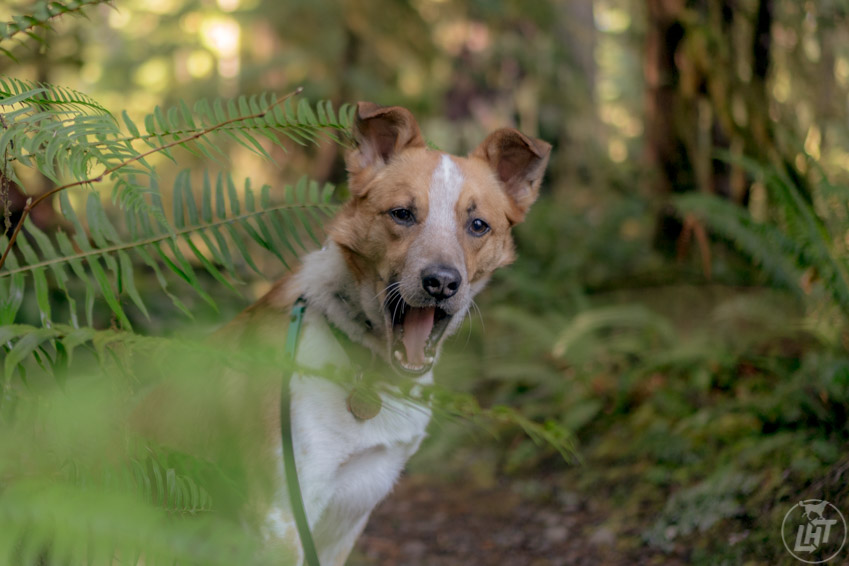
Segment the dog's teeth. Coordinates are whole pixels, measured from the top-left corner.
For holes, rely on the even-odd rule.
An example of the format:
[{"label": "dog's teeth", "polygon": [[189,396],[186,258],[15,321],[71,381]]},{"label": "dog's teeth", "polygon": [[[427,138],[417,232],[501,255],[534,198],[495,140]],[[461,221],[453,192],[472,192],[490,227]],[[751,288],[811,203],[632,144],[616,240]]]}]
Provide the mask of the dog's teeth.
[{"label": "dog's teeth", "polygon": [[430,357],[426,357],[425,360],[427,364],[433,364],[434,362],[434,357],[432,356],[428,356]]},{"label": "dog's teeth", "polygon": [[395,352],[394,350],[394,356],[396,360],[401,361],[403,360],[403,356],[400,350],[396,350]]}]

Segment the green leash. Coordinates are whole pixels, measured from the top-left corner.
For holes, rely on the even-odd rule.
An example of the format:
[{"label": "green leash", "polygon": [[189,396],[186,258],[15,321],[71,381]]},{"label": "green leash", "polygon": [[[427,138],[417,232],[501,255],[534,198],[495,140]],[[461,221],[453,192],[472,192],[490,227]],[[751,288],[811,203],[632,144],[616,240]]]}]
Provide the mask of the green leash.
[{"label": "green leash", "polygon": [[297,473],[291,427],[291,403],[289,386],[294,370],[294,365],[298,341],[307,304],[303,297],[298,297],[292,308],[284,351],[286,365],[281,391],[280,410],[281,429],[284,469],[291,508],[304,552],[305,561],[308,566],[321,566],[310,530]]}]

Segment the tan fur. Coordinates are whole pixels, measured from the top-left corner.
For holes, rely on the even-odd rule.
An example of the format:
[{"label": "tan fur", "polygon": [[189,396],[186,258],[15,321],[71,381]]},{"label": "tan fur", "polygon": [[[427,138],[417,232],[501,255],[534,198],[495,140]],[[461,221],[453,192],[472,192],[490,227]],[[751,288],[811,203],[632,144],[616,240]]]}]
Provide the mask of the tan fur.
[{"label": "tan fur", "polygon": [[[445,337],[456,331],[475,297],[495,270],[515,259],[511,227],[523,220],[531,203],[536,199],[551,147],[507,127],[491,134],[467,157],[450,156],[427,147],[414,118],[407,109],[360,103],[353,134],[359,145],[346,154],[351,197],[329,227],[326,247],[305,257],[302,269],[276,283],[271,290],[218,334],[220,342],[234,348],[242,344],[263,344],[282,349],[288,327],[290,307],[302,295],[308,304],[297,361],[301,367],[319,368],[329,363],[345,368],[351,362],[329,328],[334,327],[390,365],[393,361],[393,338],[399,324],[387,310],[390,284],[411,310],[446,312],[442,334],[428,335],[435,343],[431,366]],[[374,505],[389,491],[407,458],[415,452],[425,433],[430,410],[426,407],[411,407],[390,397],[383,398],[384,406],[394,405],[371,420],[359,421],[346,410],[346,389],[319,378],[297,375],[291,381],[293,430],[298,468],[310,523],[323,564],[342,564]],[[250,376],[229,376],[224,380],[230,404],[238,406],[245,430],[265,429],[259,442],[269,457],[280,455],[279,382]],[[293,523],[287,518],[288,507],[283,478],[278,476],[273,498],[249,503],[255,513],[265,517],[265,531],[271,547],[296,541]],[[427,290],[425,273],[434,266],[455,268],[460,278],[455,294],[439,297]],[[412,211],[416,222],[400,224],[390,211],[401,208]],[[475,219],[486,221],[490,231],[478,236],[469,229]],[[430,365],[414,379],[423,386],[433,379]],[[252,499],[268,492],[258,488]],[[445,200],[429,202],[433,194]]]},{"label": "tan fur", "polygon": [[[426,218],[428,211],[428,186],[441,154],[417,145],[406,149],[381,171],[357,170],[351,181],[351,198],[328,229],[331,239],[345,250],[348,263],[358,279],[375,288],[388,282],[390,275],[402,269],[410,246],[419,235],[420,227],[408,228],[399,226],[383,213],[396,205],[413,209],[419,217]],[[510,264],[516,258],[510,232],[512,225],[521,220],[532,199],[524,196],[523,205],[513,201],[482,152],[478,151],[468,158],[454,158],[466,180],[456,207],[456,214],[459,219],[457,237],[464,247],[467,272],[473,284],[486,278],[497,268]],[[482,239],[465,235],[465,222],[471,214],[485,218],[492,232]],[[536,198],[537,182],[532,192],[530,186],[526,192]]]},{"label": "tan fur", "polygon": [[360,280],[370,280],[372,285],[388,282],[390,276],[401,268],[408,253],[408,248],[415,239],[417,232],[398,225],[384,212],[395,206],[409,207],[422,217],[427,215],[427,190],[431,175],[439,156],[434,152],[416,147],[405,151],[383,170],[369,177],[365,186],[351,184],[352,199],[345,206],[329,229],[330,238],[345,250],[349,264]]}]

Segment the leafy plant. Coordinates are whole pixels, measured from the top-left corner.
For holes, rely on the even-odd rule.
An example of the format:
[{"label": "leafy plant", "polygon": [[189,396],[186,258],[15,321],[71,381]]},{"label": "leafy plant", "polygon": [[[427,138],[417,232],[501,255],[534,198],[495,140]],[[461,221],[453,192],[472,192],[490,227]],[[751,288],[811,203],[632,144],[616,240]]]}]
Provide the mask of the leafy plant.
[{"label": "leafy plant", "polygon": [[[283,97],[259,95],[154,110],[139,126],[123,111],[118,119],[88,95],[55,85],[2,77],[0,81],[0,191],[8,191],[12,182],[26,193],[26,167],[47,177],[56,188],[31,196],[14,228],[6,217],[0,257],[0,418],[5,424],[0,440],[0,564],[105,562],[227,564],[260,562],[257,538],[239,525],[241,510],[226,507],[227,498],[246,491],[244,480],[249,474],[231,445],[226,460],[215,456],[198,459],[157,448],[128,429],[126,408],[144,398],[146,379],[134,359],[173,359],[174,339],[163,341],[134,335],[128,305],[146,317],[150,295],[137,287],[140,267],[181,312],[193,316],[185,301],[187,290],[215,308],[216,304],[198,269],[217,285],[237,292],[247,269],[261,272],[253,256],[258,246],[288,266],[293,256],[319,241],[320,224],[333,209],[332,188],[302,178],[295,186],[274,192],[269,185],[254,189],[249,178],[237,184],[228,173],[202,172],[197,192],[189,169],[178,173],[172,185],[170,211],[164,208],[157,154],[177,163],[179,147],[210,163],[223,158],[232,143],[270,160],[269,143],[284,147],[284,139],[307,145],[327,137],[346,144],[352,109],[345,105],[337,112],[329,102],[292,104],[299,90]],[[0,41],[45,25],[57,14],[73,12],[98,2],[52,2],[0,29]],[[48,233],[33,223],[30,212],[56,196],[65,224]],[[115,330],[97,330],[96,304],[110,311]],[[92,188],[99,185],[111,186],[112,200],[124,211],[115,214]],[[197,364],[181,372],[186,380],[213,373],[210,364]],[[40,325],[20,324],[23,307],[34,302]],[[179,359],[196,359],[201,348],[193,344]],[[80,200],[68,194],[85,191]]]},{"label": "leafy plant", "polygon": [[[228,493],[247,493],[246,448],[252,445],[250,438],[239,446],[218,438],[222,448],[198,456],[153,445],[130,421],[148,416],[143,410],[147,384],[153,383],[171,368],[168,383],[178,391],[198,390],[202,381],[209,387],[211,370],[226,357],[208,348],[172,339],[150,338],[112,330],[98,331],[59,326],[27,333],[23,327],[1,327],[13,344],[37,335],[42,342],[50,333],[59,352],[75,360],[60,387],[43,371],[29,372],[29,394],[19,393],[0,407],[4,425],[0,440],[0,564],[110,563],[116,558],[128,563],[245,564],[260,563],[260,542],[254,532],[239,525],[239,514],[227,505]],[[201,429],[172,431],[189,439],[188,447],[200,448]],[[169,411],[159,406],[155,419],[168,419]],[[8,372],[3,395],[11,392]],[[148,361],[143,372],[137,364],[139,359]]]},{"label": "leafy plant", "polygon": [[763,166],[750,159],[738,159],[739,163],[754,177],[761,180],[766,188],[769,201],[769,217],[757,221],[749,211],[713,195],[690,193],[675,198],[675,205],[682,214],[694,214],[702,218],[718,233],[732,242],[747,255],[777,284],[803,297],[820,297],[840,312],[844,318],[849,316],[849,265],[846,258],[845,234],[849,226],[846,204],[849,200],[849,188],[831,184],[822,169],[816,169],[822,180],[809,200],[787,174],[773,167]]},{"label": "leafy plant", "polygon": [[[215,310],[220,303],[213,288],[239,294],[251,273],[264,276],[256,251],[275,257],[288,270],[295,255],[321,243],[321,225],[334,210],[333,187],[304,178],[287,188],[260,187],[212,166],[236,146],[270,161],[272,145],[311,144],[326,138],[347,145],[353,107],[293,101],[300,89],[281,97],[265,94],[156,108],[138,124],[125,111],[114,114],[87,94],[56,85],[0,76],[0,192],[9,191],[12,184],[27,194],[27,181],[37,171],[54,185],[45,193],[31,194],[13,227],[8,212],[0,243],[0,466],[0,564],[128,563],[233,564],[266,563],[261,536],[263,526],[246,501],[271,499],[255,439],[242,424],[256,413],[255,407],[235,417],[221,406],[232,400],[222,393],[228,369],[251,375],[251,387],[279,377],[279,353],[248,347],[234,353],[179,337],[157,338],[136,333],[141,317],[156,318],[152,303],[161,294],[189,318],[195,313],[191,300],[199,299]],[[567,459],[575,453],[570,435],[554,421],[540,423],[505,404],[482,408],[474,397],[435,387],[416,391],[417,400],[424,393],[441,417],[516,426],[534,442],[547,445]],[[172,423],[167,435],[187,439],[187,451],[163,446],[128,423],[145,417],[149,388],[166,379],[183,405],[202,407],[214,416],[215,435],[188,410],[168,421],[169,410],[156,406],[155,422]],[[56,15],[76,13],[101,1],[42,2],[0,30],[0,42],[23,34],[42,42],[34,30],[47,26]],[[50,231],[33,222],[32,209],[56,203],[64,221]],[[163,157],[178,166],[184,149],[206,168],[179,170],[172,182],[163,181]],[[112,207],[95,188],[111,190]]]},{"label": "leafy plant", "polygon": [[[226,101],[217,100],[210,106],[205,100],[196,104],[193,112],[183,103],[165,112],[158,108],[145,118],[145,133],[123,112],[123,119],[131,136],[124,136],[111,116],[84,95],[68,96],[66,90],[53,87],[28,88],[34,85],[10,80],[10,96],[0,100],[0,105],[12,108],[4,116],[0,148],[4,156],[2,176],[21,184],[12,163],[34,168],[57,183],[62,174],[70,174],[75,180],[57,187],[28,202],[22,213],[24,221],[32,208],[55,194],[77,186],[90,186],[108,179],[113,181],[113,199],[126,208],[145,208],[144,188],[135,181],[140,176],[155,176],[155,169],[144,159],[159,152],[174,160],[171,148],[181,146],[209,159],[221,156],[220,147],[206,138],[215,133],[224,135],[251,151],[270,159],[257,136],[282,144],[279,133],[301,144],[315,141],[322,132],[334,129],[344,133],[350,122],[351,107],[343,107],[338,120],[330,103],[318,103],[316,113],[304,100],[294,112],[289,99],[301,89],[275,100],[265,95]],[[23,222],[13,232],[0,260],[1,269]],[[133,147],[137,141],[149,148],[142,152]]]},{"label": "leafy plant", "polygon": [[676,493],[668,500],[662,514],[644,535],[649,544],[669,549],[672,541],[679,537],[689,535],[696,532],[704,533],[720,521],[743,513],[742,499],[754,490],[757,484],[757,478],[751,475],[725,468],[716,471],[703,481],[693,486]]},{"label": "leafy plant", "polygon": [[[0,273],[0,286],[6,299],[0,303],[0,324],[12,324],[28,291],[35,294],[40,318],[46,322],[54,320],[48,291],[51,287],[48,274],[67,299],[69,324],[79,327],[81,319],[76,297],[80,290],[71,287],[71,278],[82,285],[85,294],[84,309],[86,325],[94,325],[93,309],[96,298],[104,299],[123,328],[133,328],[121,302],[127,298],[147,317],[148,309],[135,284],[134,264],[142,264],[153,272],[161,288],[180,311],[192,318],[192,313],[178,296],[169,290],[169,275],[175,275],[215,309],[216,303],[204,289],[187,254],[217,282],[236,293],[241,269],[246,265],[261,275],[246,241],[251,241],[274,255],[287,267],[286,253],[296,254],[306,249],[302,232],[318,243],[314,225],[336,208],[330,200],[334,188],[328,184],[322,188],[304,177],[295,187],[285,187],[283,202],[274,202],[269,185],[262,186],[257,198],[248,178],[240,192],[230,176],[219,172],[213,183],[208,173],[204,174],[200,207],[195,201],[189,170],[178,173],[172,193],[174,226],[167,222],[158,185],[154,178],[144,196],[146,205],[139,210],[125,209],[123,219],[126,235],[118,230],[95,193],[89,193],[86,204],[87,231],[66,194],[59,195],[63,217],[75,228],[72,237],[60,230],[55,233],[55,242],[28,219],[25,230],[33,238],[33,245],[25,238],[17,240],[22,262],[13,254],[8,256],[8,268]],[[8,246],[8,239],[2,237],[0,246]]]},{"label": "leafy plant", "polygon": [[[175,180],[172,216],[174,225],[167,220],[159,192],[156,169],[145,158],[160,151],[173,159],[170,149],[178,145],[207,156],[221,150],[203,137],[217,131],[268,158],[254,131],[269,139],[277,131],[302,144],[314,141],[326,130],[337,130],[339,140],[350,122],[350,107],[343,108],[338,117],[329,103],[320,103],[316,114],[308,104],[273,106],[257,109],[268,100],[266,96],[195,105],[199,111],[193,116],[184,104],[167,112],[156,111],[145,120],[147,133],[143,135],[124,113],[124,121],[131,135],[124,137],[109,113],[87,96],[51,86],[32,88],[32,84],[11,80],[4,82],[10,94],[0,101],[0,106],[13,109],[4,115],[5,131],[3,137],[5,179],[18,179],[11,164],[33,167],[58,182],[65,175],[78,179],[55,188],[29,201],[11,235],[0,238],[3,253],[0,259],[0,324],[14,323],[28,290],[34,294],[42,324],[49,327],[55,321],[49,295],[51,277],[69,305],[67,320],[73,327],[81,324],[75,284],[82,283],[84,320],[92,327],[95,299],[102,296],[120,326],[132,328],[122,303],[126,298],[145,315],[149,313],[135,283],[133,257],[152,271],[160,287],[179,310],[191,316],[183,301],[169,290],[169,274],[184,282],[205,301],[215,307],[185,254],[189,254],[217,281],[233,291],[243,264],[257,271],[244,238],[270,251],[286,264],[284,254],[304,249],[302,233],[317,241],[313,226],[333,208],[329,200],[333,189],[303,179],[293,188],[285,188],[282,202],[275,201],[268,186],[262,187],[257,199],[247,178],[240,192],[228,175],[218,174],[213,187],[209,173],[204,174],[200,206],[196,204],[188,170],[179,174]],[[88,194],[84,226],[65,191],[112,179],[114,197],[124,208],[125,235],[114,226],[96,193]],[[60,229],[52,239],[31,222],[28,211],[54,194],[58,194],[63,215],[75,232],[70,236]],[[138,141],[151,147],[142,153],[132,145]],[[137,180],[140,175],[148,179],[145,187]],[[29,238],[17,238],[25,227]]]},{"label": "leafy plant", "polygon": [[51,22],[55,19],[64,15],[81,13],[85,8],[107,3],[111,0],[71,0],[67,2],[61,2],[45,0],[35,2],[30,13],[21,15],[13,15],[10,21],[0,23],[0,52],[14,59],[11,51],[2,47],[2,43],[13,39],[17,40],[19,35],[24,35],[41,43],[45,42],[44,37],[38,33],[42,28],[49,29]]}]

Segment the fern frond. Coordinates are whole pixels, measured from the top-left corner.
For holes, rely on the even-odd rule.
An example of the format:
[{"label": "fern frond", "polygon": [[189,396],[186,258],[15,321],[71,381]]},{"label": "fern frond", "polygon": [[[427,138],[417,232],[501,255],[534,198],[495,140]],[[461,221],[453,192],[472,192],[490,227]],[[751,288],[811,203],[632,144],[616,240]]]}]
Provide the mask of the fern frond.
[{"label": "fern frond", "polygon": [[[5,106],[21,105],[41,110],[48,109],[63,110],[70,113],[92,113],[110,115],[112,114],[99,103],[88,95],[72,89],[54,84],[29,81],[0,75],[0,105]],[[11,112],[12,108],[5,108],[3,112]]]},{"label": "fern frond", "polygon": [[[323,135],[341,143],[353,120],[354,107],[345,103],[337,112],[330,101],[318,101],[315,112],[308,101],[302,99],[295,107],[290,99],[286,99],[282,105],[274,105],[275,97],[270,92],[258,95],[238,97],[234,99],[199,100],[191,111],[182,100],[177,106],[164,110],[158,107],[144,118],[143,129],[126,114],[122,114],[123,121],[131,135],[113,140],[104,140],[95,145],[128,144],[140,141],[152,148],[202,132],[216,124],[231,121],[226,126],[216,129],[217,134],[225,136],[246,149],[268,159],[272,158],[260,142],[264,139],[285,149],[281,136],[302,145],[315,142]],[[219,147],[204,136],[181,145],[188,150],[207,157],[218,158],[221,153]]]},{"label": "fern frond", "polygon": [[[60,193],[60,206],[64,217],[75,228],[72,237],[60,230],[53,241],[28,219],[24,228],[33,241],[20,237],[18,246],[25,262],[21,265],[14,254],[10,254],[5,267],[0,270],[0,286],[5,292],[0,303],[1,318],[12,323],[26,293],[34,294],[40,315],[46,325],[53,319],[48,290],[52,282],[66,296],[69,312],[66,321],[77,325],[82,318],[78,310],[80,290],[68,284],[74,277],[84,290],[85,319],[91,327],[94,298],[103,298],[123,328],[132,328],[124,307],[130,303],[147,317],[146,305],[135,284],[137,264],[147,266],[178,309],[191,316],[184,303],[169,290],[169,279],[180,279],[213,308],[218,308],[196,272],[200,269],[235,293],[245,266],[262,274],[253,259],[252,243],[274,255],[288,269],[287,258],[307,249],[302,233],[315,242],[321,242],[316,226],[336,209],[330,201],[333,188],[303,178],[293,187],[286,187],[279,202],[272,199],[270,186],[263,186],[258,197],[247,179],[239,190],[230,175],[219,174],[213,182],[206,174],[200,193],[201,206],[196,203],[188,171],[177,175],[173,191],[173,226],[167,223],[155,179],[146,190],[146,204],[155,214],[136,209],[125,210],[123,218],[128,234],[120,232],[95,193],[89,194],[86,204],[87,231],[66,193]],[[7,244],[3,236],[0,246]]]},{"label": "fern frond", "polygon": [[[849,317],[849,266],[837,242],[842,239],[847,227],[845,216],[842,222],[826,212],[824,217],[818,211],[816,204],[821,196],[813,195],[814,202],[809,202],[786,172],[772,166],[765,166],[749,158],[731,157],[726,158],[742,166],[749,174],[762,179],[767,189],[771,207],[776,217],[774,222],[756,223],[747,211],[715,197],[704,197],[700,195],[685,195],[676,200],[676,205],[684,212],[689,211],[703,216],[712,227],[735,242],[739,248],[758,262],[776,282],[801,294],[805,291],[800,287],[804,270],[813,268],[823,283],[823,287],[843,313]],[[846,193],[828,185],[826,179],[824,194]],[[819,208],[828,211],[828,202]],[[829,225],[835,228],[835,236],[829,230]]]},{"label": "fern frond", "polygon": [[[222,352],[208,344],[199,344],[194,341],[140,335],[130,332],[113,329],[97,330],[89,326],[77,327],[66,324],[57,323],[48,328],[25,324],[0,324],[0,369],[8,386],[16,371],[23,376],[27,369],[25,365],[30,363],[33,353],[40,350],[45,357],[58,363],[41,367],[47,375],[55,376],[65,368],[71,366],[81,349],[101,363],[105,363],[116,351],[135,352],[143,356],[161,359],[170,355],[185,358],[191,355],[199,355],[206,360],[215,360],[214,365],[219,368],[232,362],[241,362],[237,355]],[[257,365],[262,357],[253,353],[246,359]],[[0,473],[2,473],[2,462],[0,462]]]},{"label": "fern frond", "polygon": [[831,181],[828,174],[818,160],[806,154],[808,165],[819,175],[820,180],[817,186],[815,209],[818,215],[823,220],[830,234],[840,234],[845,232],[849,226],[849,186],[836,184]]},{"label": "fern frond", "polygon": [[[78,13],[87,8],[108,2],[111,0],[71,0],[64,3],[53,0],[40,0],[32,6],[31,13],[24,15],[14,15],[10,21],[0,23],[0,44],[7,40],[13,39],[20,35],[25,35],[43,44],[44,39],[34,31],[40,28],[49,28],[53,20],[59,16]],[[13,53],[0,46],[0,51],[14,59]]]},{"label": "fern frond", "polygon": [[[212,371],[227,367],[229,353],[214,345],[195,341],[141,336],[128,332],[57,325],[49,329],[25,325],[0,326],[0,359],[7,368],[20,362],[33,370],[33,355],[22,361],[28,351],[49,359],[46,365],[55,364],[63,351],[74,372],[57,384],[41,381],[37,392],[10,382],[11,372],[0,379],[1,399],[0,411],[4,422],[0,435],[0,564],[110,564],[117,562],[132,564],[252,564],[259,542],[240,524],[242,506],[231,501],[244,501],[247,490],[244,467],[250,465],[249,450],[222,442],[221,456],[191,450],[184,452],[151,444],[127,415],[146,395],[144,377],[156,379],[161,371],[169,371],[169,386],[178,383],[209,388]],[[158,364],[162,370],[146,377],[144,369]],[[269,363],[263,355],[251,357],[251,363]],[[114,371],[114,359],[132,372]],[[140,369],[138,359],[152,362]]]},{"label": "fern frond", "polygon": [[581,458],[577,448],[576,440],[569,430],[551,419],[541,423],[528,418],[517,409],[503,405],[496,405],[489,407],[482,407],[473,395],[450,390],[436,385],[430,385],[423,388],[416,386],[417,394],[411,394],[411,390],[400,394],[402,398],[406,398],[413,402],[420,402],[422,397],[427,399],[436,419],[459,420],[469,422],[485,428],[492,428],[492,425],[508,425],[517,428],[538,446],[546,446],[553,449],[567,462],[580,462]]},{"label": "fern frond", "polygon": [[[35,168],[57,184],[67,177],[79,180],[90,178],[97,166],[109,167],[134,155],[123,148],[110,148],[107,152],[88,145],[87,140],[91,138],[114,135],[118,132],[115,122],[108,115],[77,115],[63,118],[64,112],[39,111],[28,114],[19,113],[11,123],[6,121],[3,134],[0,138],[0,150],[8,162],[15,161],[26,167]],[[26,191],[26,184],[16,175],[14,168],[6,167],[7,175]]]},{"label": "fern frond", "polygon": [[[107,165],[128,158],[128,147],[116,147],[101,149],[90,145],[96,140],[117,136],[120,132],[114,119],[108,111],[91,98],[79,92],[49,84],[37,83],[6,77],[0,77],[0,153],[6,163],[15,161],[24,166],[35,168],[57,183],[67,176],[77,179],[86,179],[95,165]],[[26,190],[26,186],[16,175],[13,167],[4,166],[4,173]]]},{"label": "fern frond", "polygon": [[[771,193],[781,204],[789,225],[795,228],[791,235],[802,243],[800,260],[802,264],[816,269],[819,276],[824,282],[824,287],[845,315],[849,316],[849,269],[845,257],[841,257],[823,219],[819,217],[813,205],[803,198],[798,188],[786,174],[782,172],[773,175],[768,186],[772,189]],[[842,232],[839,237],[844,237]]]},{"label": "fern frond", "polygon": [[16,482],[4,488],[0,500],[0,564],[35,564],[48,557],[47,564],[110,564],[116,560],[126,564],[173,564],[224,565],[257,563],[259,543],[235,523],[209,515],[188,520],[175,519],[166,512],[130,495],[93,486],[73,486],[58,481],[33,479]]},{"label": "fern frond", "polygon": [[[302,100],[294,111],[290,97],[284,97],[282,108],[277,98],[268,93],[228,100],[217,100],[211,105],[201,99],[192,113],[183,102],[167,111],[157,108],[144,119],[144,133],[124,111],[121,118],[131,136],[125,136],[119,125],[103,107],[85,95],[59,87],[0,77],[0,152],[6,162],[16,161],[27,167],[34,167],[59,185],[68,176],[76,181],[55,190],[112,179],[114,199],[124,208],[141,206],[139,187],[130,177],[154,175],[154,170],[145,158],[159,151],[174,161],[171,148],[178,145],[193,153],[215,159],[222,157],[221,144],[214,139],[222,136],[267,159],[272,157],[260,142],[264,139],[284,148],[283,137],[301,144],[316,142],[323,135],[340,142],[352,121],[353,107],[345,105],[336,113],[329,102],[318,102],[318,116],[307,101]],[[25,184],[16,176],[14,168],[5,167],[6,174],[25,189]],[[139,141],[150,148],[142,152],[133,145]]]},{"label": "fern frond", "polygon": [[567,357],[573,354],[586,339],[601,330],[626,328],[639,330],[643,333],[650,332],[659,337],[663,344],[669,344],[674,342],[675,332],[670,322],[665,318],[640,305],[616,305],[616,306],[596,308],[578,314],[560,334],[554,344],[552,352],[555,357]]},{"label": "fern frond", "polygon": [[110,478],[117,489],[130,489],[141,495],[144,501],[158,505],[174,514],[185,515],[194,515],[213,511],[213,499],[208,490],[196,478],[201,475],[199,468],[210,468],[208,464],[186,454],[148,448],[144,457],[129,459],[129,469],[123,474],[117,474]]},{"label": "fern frond", "polygon": [[697,193],[692,193],[678,196],[673,203],[676,209],[682,214],[693,214],[702,219],[716,232],[729,240],[742,252],[752,258],[756,265],[760,267],[768,277],[780,286],[797,293],[801,293],[799,286],[803,271],[795,260],[801,252],[800,243],[789,237],[778,227],[773,224],[756,222],[746,209],[715,196]]}]

